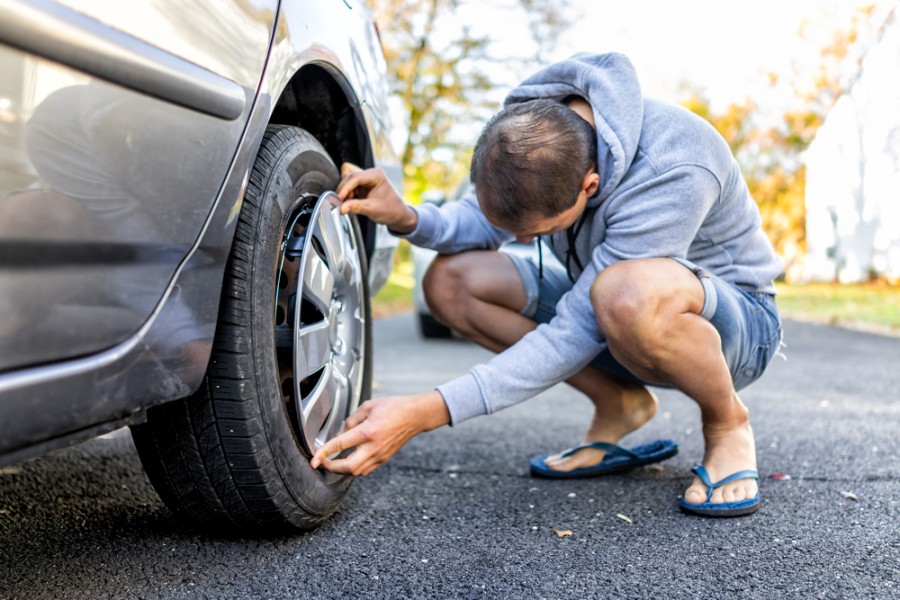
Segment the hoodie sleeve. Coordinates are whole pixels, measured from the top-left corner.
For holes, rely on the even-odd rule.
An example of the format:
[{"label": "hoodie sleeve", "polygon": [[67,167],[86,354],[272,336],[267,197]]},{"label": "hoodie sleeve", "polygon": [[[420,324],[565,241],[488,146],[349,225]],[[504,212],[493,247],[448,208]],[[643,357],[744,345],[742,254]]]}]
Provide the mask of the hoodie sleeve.
[{"label": "hoodie sleeve", "polygon": [[492,413],[523,401],[570,377],[582,369],[606,346],[597,329],[589,296],[590,288],[598,272],[592,262],[578,279],[572,289],[562,297],[557,307],[557,314],[549,323],[540,325],[517,343],[485,364],[475,366],[467,374],[437,388],[445,400],[454,425],[473,417]]},{"label": "hoodie sleeve", "polygon": [[593,250],[592,259],[571,290],[561,298],[556,308],[557,314],[549,323],[540,325],[514,345],[485,364],[475,366],[465,375],[437,388],[444,398],[454,425],[473,417],[494,412],[521,402],[574,375],[606,348],[606,343],[597,327],[595,314],[590,299],[590,287],[603,268],[621,260],[658,257],[684,257],[704,218],[719,196],[719,182],[704,168],[681,165],[609,200],[616,203],[607,212],[606,239]]},{"label": "hoodie sleeve", "polygon": [[413,207],[418,217],[417,227],[408,234],[398,236],[415,245],[432,249],[444,254],[451,254],[474,249],[496,249],[505,242],[513,238],[512,234],[491,224],[483,214],[474,194],[468,194],[462,199],[455,202],[449,202],[440,207],[429,204]]}]

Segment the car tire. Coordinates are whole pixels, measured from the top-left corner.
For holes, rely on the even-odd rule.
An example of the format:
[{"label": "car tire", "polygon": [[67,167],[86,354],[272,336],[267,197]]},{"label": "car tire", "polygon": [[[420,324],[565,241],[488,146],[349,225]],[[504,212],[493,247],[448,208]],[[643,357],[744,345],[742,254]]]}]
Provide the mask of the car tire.
[{"label": "car tire", "polygon": [[452,330],[448,327],[429,314],[419,313],[418,317],[420,333],[425,339],[446,339],[452,337]]},{"label": "car tire", "polygon": [[340,175],[323,147],[306,131],[290,126],[269,126],[254,164],[237,224],[221,294],[218,324],[205,380],[193,396],[149,409],[146,423],[132,427],[134,441],[150,481],[171,510],[191,523],[219,532],[262,534],[309,530],[323,523],[339,506],[353,478],[313,469],[308,462],[315,449],[338,432],[345,417],[361,402],[369,398],[371,387],[371,322],[364,243],[355,217],[341,216],[322,195],[336,186]]}]

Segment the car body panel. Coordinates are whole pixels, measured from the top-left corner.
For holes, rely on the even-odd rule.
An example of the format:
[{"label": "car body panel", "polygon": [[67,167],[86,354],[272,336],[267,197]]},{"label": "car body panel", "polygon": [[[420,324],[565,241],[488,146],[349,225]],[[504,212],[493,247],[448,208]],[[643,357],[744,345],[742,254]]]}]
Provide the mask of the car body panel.
[{"label": "car body panel", "polygon": [[[229,80],[246,91],[241,100],[252,98],[264,69],[278,8],[278,0],[165,0],[114,2],[106,0],[55,0],[58,4],[66,6],[105,26],[107,33],[111,30],[158,47],[167,54],[181,59],[218,78]],[[148,57],[145,51],[140,54],[144,62]],[[207,107],[198,107],[202,112]]]},{"label": "car body panel", "polygon": [[[272,9],[267,23],[245,18],[247,26],[220,18],[206,30],[220,36],[250,30],[241,41],[252,44],[243,65],[233,60],[223,75],[206,71],[192,63],[122,31],[127,17],[148,17],[172,6],[139,4],[148,11],[120,11],[108,26],[76,11],[43,1],[26,4],[13,2],[5,7],[3,39],[9,44],[61,60],[107,80],[8,46],[0,47],[1,78],[7,106],[0,186],[0,290],[0,371],[88,354],[110,347],[135,333],[150,315],[204,225],[242,134],[251,99],[261,76],[274,18]],[[190,315],[184,314],[173,331],[190,340]],[[203,50],[212,55],[229,45],[208,42]],[[184,106],[209,104],[215,117]],[[201,53],[196,50],[184,58],[197,59]]]},{"label": "car body panel", "polygon": [[[347,11],[363,11],[365,7],[352,1],[313,2],[314,11],[300,10],[299,3],[283,1],[275,19],[273,45],[254,100],[244,108],[249,118],[235,120],[242,128],[230,150],[233,156],[216,175],[222,185],[209,196],[209,204],[200,216],[193,239],[180,241],[181,260],[165,263],[171,271],[153,304],[140,304],[148,313],[135,332],[109,347],[72,360],[48,361],[34,366],[0,373],[0,465],[12,462],[54,447],[86,438],[114,424],[137,422],[147,407],[190,395],[202,381],[216,327],[223,271],[251,167],[264,132],[279,98],[300,69],[313,64],[328,70],[342,87],[370,146],[365,166],[383,166],[399,182],[400,170],[389,137],[389,121],[374,109],[384,104],[374,83],[360,84],[360,73],[376,73],[378,59],[366,58],[367,47],[352,48],[366,35],[347,36]],[[392,244],[377,241],[369,264],[374,270],[390,259]],[[201,117],[229,123],[225,120],[191,111],[194,118],[183,132],[188,138]],[[347,37],[354,37],[354,43],[333,44]],[[9,287],[0,288],[0,302],[6,297]],[[1,47],[0,51],[18,52]]]}]

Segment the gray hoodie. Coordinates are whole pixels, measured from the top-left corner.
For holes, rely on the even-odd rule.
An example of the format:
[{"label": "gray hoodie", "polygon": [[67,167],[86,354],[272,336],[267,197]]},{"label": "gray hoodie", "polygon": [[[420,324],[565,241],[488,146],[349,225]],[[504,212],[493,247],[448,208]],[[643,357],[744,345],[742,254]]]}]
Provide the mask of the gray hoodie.
[{"label": "gray hoodie", "polygon": [[[725,141],[705,120],[680,107],[643,98],[633,66],[626,57],[616,54],[590,55],[580,54],[535,73],[507,96],[506,105],[543,97],[561,100],[570,95],[580,95],[591,103],[598,137],[599,192],[588,201],[585,221],[573,246],[585,269],[581,273],[571,260],[574,287],[560,299],[555,317],[485,364],[473,367],[466,375],[438,387],[448,406],[453,424],[519,403],[572,376],[607,347],[597,327],[589,295],[591,285],[602,269],[620,260],[656,257],[681,257],[748,291],[774,292],[773,280],[783,267],[762,229],[758,208],[749,193],[737,163]],[[405,237],[415,244],[449,254],[476,248],[496,248],[514,236],[491,225],[482,214],[474,194],[439,208],[428,205],[416,207],[418,227]],[[563,262],[568,251],[565,231],[542,238]]]}]

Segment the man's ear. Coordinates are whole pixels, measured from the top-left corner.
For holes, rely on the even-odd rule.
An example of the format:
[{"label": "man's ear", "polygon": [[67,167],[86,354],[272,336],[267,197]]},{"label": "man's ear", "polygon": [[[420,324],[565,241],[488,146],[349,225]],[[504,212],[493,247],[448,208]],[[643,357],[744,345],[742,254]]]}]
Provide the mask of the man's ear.
[{"label": "man's ear", "polygon": [[592,170],[584,177],[582,184],[582,190],[586,195],[589,198],[596,193],[600,186],[600,179],[599,175],[596,171]]}]

